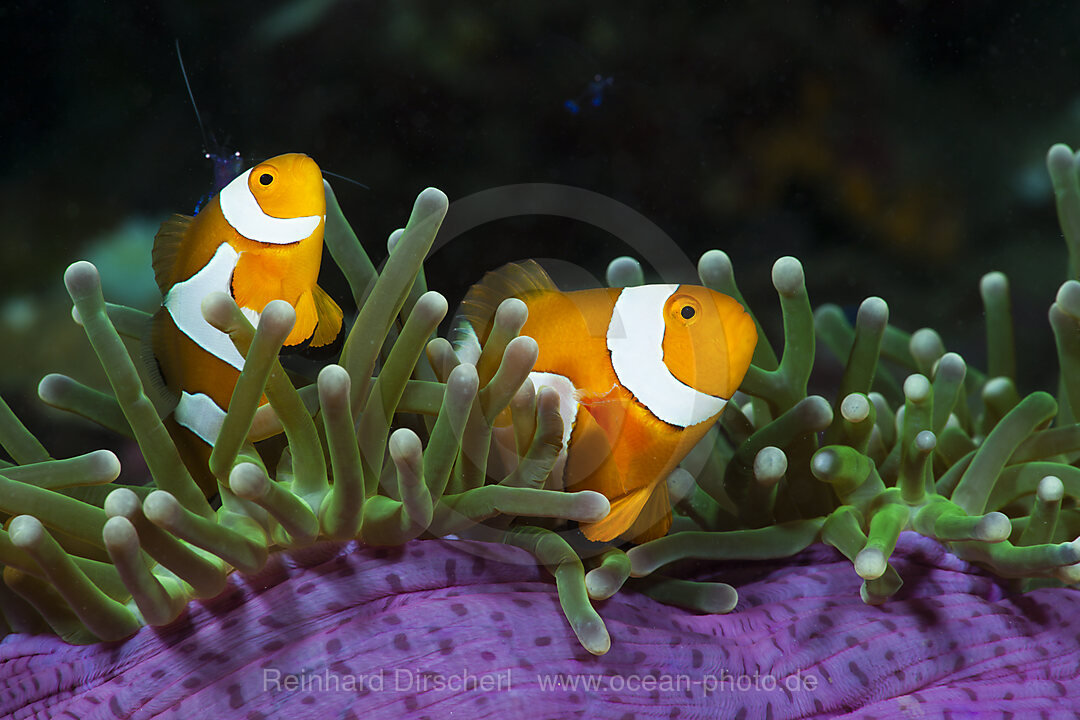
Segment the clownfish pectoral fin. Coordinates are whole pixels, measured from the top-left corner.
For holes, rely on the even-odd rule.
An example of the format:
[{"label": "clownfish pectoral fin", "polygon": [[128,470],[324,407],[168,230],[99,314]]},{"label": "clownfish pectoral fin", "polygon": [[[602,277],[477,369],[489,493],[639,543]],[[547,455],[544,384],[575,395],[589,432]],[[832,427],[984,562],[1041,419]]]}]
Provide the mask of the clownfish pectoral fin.
[{"label": "clownfish pectoral fin", "polygon": [[[617,463],[614,449],[616,436],[601,424],[593,413],[582,403],[579,407],[571,434],[563,478],[564,487],[569,491],[592,490],[611,498],[623,496],[630,490]],[[611,428],[623,423],[617,419],[613,411],[605,419]]]},{"label": "clownfish pectoral fin", "polygon": [[[653,497],[662,494],[658,491],[657,482],[611,500],[611,510],[605,518],[595,523],[580,524],[580,529],[588,540],[595,542],[605,542],[612,541],[621,536],[633,539],[637,542],[644,542],[638,531],[649,540],[667,533],[670,522],[670,509],[667,505],[666,483],[663,488],[662,496],[654,504]],[[658,510],[663,506],[666,517],[656,517],[654,510]]]},{"label": "clownfish pectoral fin", "polygon": [[482,345],[487,339],[498,306],[505,300],[512,297],[523,298],[530,294],[546,291],[557,291],[557,288],[547,273],[535,260],[530,259],[522,263],[510,263],[485,274],[481,280],[470,288],[461,304],[458,317],[454,323],[455,328],[464,321],[471,325]]},{"label": "clownfish pectoral fin", "polygon": [[280,277],[273,266],[265,261],[259,254],[251,252],[240,252],[231,279],[231,291],[234,299],[239,306],[260,313],[270,301],[282,297],[282,290]]},{"label": "clownfish pectoral fin", "polygon": [[193,221],[193,217],[176,214],[163,222],[155,237],[152,252],[152,265],[156,282],[162,295],[165,296],[173,285],[185,279],[176,276],[177,261],[179,253]]},{"label": "clownfish pectoral fin", "polygon": [[588,413],[605,435],[611,448],[615,446],[634,400],[619,392],[614,388],[604,393],[588,393],[578,391],[578,402]]},{"label": "clownfish pectoral fin", "polygon": [[292,330],[284,342],[285,346],[297,345],[310,339],[310,347],[320,347],[331,344],[337,337],[342,327],[342,312],[335,302],[317,286],[313,286],[311,291],[303,293],[298,300],[295,308],[296,314],[296,321]]},{"label": "clownfish pectoral fin", "polygon": [[332,344],[341,332],[343,319],[343,312],[336,302],[323,290],[316,284],[312,289],[312,294],[317,316],[317,324],[310,343],[310,347],[322,347]]},{"label": "clownfish pectoral fin", "polygon": [[292,330],[286,338],[283,345],[292,346],[302,343],[314,334],[318,323],[318,315],[315,301],[311,292],[305,292],[300,297],[295,307],[296,320]]}]

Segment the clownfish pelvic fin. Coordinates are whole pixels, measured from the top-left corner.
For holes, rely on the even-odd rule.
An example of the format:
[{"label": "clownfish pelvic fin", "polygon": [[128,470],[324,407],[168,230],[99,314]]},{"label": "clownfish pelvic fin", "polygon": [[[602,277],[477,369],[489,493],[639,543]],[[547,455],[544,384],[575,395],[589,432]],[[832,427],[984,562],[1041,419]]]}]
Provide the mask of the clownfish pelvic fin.
[{"label": "clownfish pelvic fin", "polygon": [[611,511],[603,520],[579,526],[586,538],[595,542],[608,542],[620,537],[638,542],[663,536],[670,526],[670,503],[665,482],[659,476],[645,486],[633,484],[632,458],[616,450],[623,431],[634,432],[627,424],[632,422],[634,400],[622,389],[614,388],[603,394],[578,393],[581,410],[577,414],[566,462],[565,479],[570,481],[566,489],[572,491],[591,490],[606,495],[611,503]]},{"label": "clownfish pelvic fin", "polygon": [[610,500],[611,510],[604,519],[594,523],[583,524],[579,527],[587,539],[594,542],[609,542],[621,537],[639,544],[667,535],[671,522],[671,507],[665,478],[658,478],[654,483]]}]

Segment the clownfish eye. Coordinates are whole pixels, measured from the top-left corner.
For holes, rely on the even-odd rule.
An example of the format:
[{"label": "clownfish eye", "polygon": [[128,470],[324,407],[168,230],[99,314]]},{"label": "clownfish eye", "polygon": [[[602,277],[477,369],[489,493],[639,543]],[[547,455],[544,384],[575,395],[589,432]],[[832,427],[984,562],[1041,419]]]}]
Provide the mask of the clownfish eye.
[{"label": "clownfish eye", "polygon": [[667,301],[665,311],[671,319],[684,325],[689,325],[695,323],[701,311],[701,306],[698,300],[690,295],[681,293],[673,296]]},{"label": "clownfish eye", "polygon": [[259,182],[264,186],[270,185],[273,181],[273,176],[269,173],[262,173],[259,178]]}]

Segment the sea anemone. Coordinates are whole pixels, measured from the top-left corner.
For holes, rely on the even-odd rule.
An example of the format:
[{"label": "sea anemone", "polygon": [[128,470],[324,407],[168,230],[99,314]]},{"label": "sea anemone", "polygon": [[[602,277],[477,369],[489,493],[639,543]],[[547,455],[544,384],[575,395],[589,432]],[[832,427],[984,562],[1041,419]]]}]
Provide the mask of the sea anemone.
[{"label": "sea anemone", "polygon": [[[743,716],[801,717],[855,708],[924,689],[923,708],[956,706],[950,680],[968,677],[971,703],[993,697],[1035,707],[1064,687],[1050,666],[1078,647],[1047,639],[1012,664],[997,660],[1028,635],[1052,636],[1056,603],[1077,602],[1072,589],[1047,589],[1022,597],[1005,596],[961,558],[1026,589],[1080,582],[1080,471],[1073,465],[1080,443],[1072,408],[1080,406],[1080,160],[1061,144],[1047,155],[1073,273],[1049,309],[1062,374],[1056,397],[1040,390],[1021,398],[1016,383],[1008,282],[1001,272],[985,275],[980,288],[987,315],[988,372],[976,372],[927,328],[909,335],[889,325],[886,301],[869,297],[851,325],[833,305],[812,312],[799,261],[781,257],[772,269],[783,318],[784,346],[778,360],[763,333],[741,390],[710,434],[667,481],[677,505],[671,535],[630,549],[586,543],[572,526],[604,517],[609,503],[599,493],[544,490],[562,438],[556,396],[523,384],[538,351],[532,338],[517,336],[525,320],[519,303],[503,304],[476,364],[465,363],[436,331],[448,303],[426,289],[422,265],[448,206],[445,195],[431,188],[419,194],[406,228],[391,235],[389,260],[378,273],[348,226],[328,185],[327,247],[348,280],[359,312],[337,364],[324,367],[316,382],[297,389],[276,358],[295,316],[287,303],[271,303],[254,329],[227,295],[210,297],[202,311],[248,357],[209,464],[220,486],[220,503],[208,503],[184,467],[121,336],[144,338],[149,315],[104,302],[96,269],[85,261],[68,267],[64,282],[114,393],[108,396],[61,375],[43,379],[40,398],[135,439],[153,478],[146,486],[118,486],[119,461],[107,450],[55,461],[6,406],[0,404],[0,442],[15,462],[0,467],[0,511],[10,516],[0,536],[0,608],[10,631],[0,665],[12,669],[1,708],[26,713],[71,701],[105,707],[115,716],[217,707],[260,714],[253,677],[216,681],[243,666],[295,676],[326,671],[345,677],[441,656],[493,674],[510,666],[579,674],[599,661],[608,675],[660,678],[685,673],[814,677],[820,692],[801,696],[757,687],[699,702],[679,687],[660,698],[654,681],[648,697],[669,707],[742,709]],[[508,477],[488,477],[493,424],[509,407],[522,461]],[[807,393],[818,338],[843,362],[843,374],[831,400]],[[741,300],[728,256],[714,249],[698,262],[701,283]],[[45,684],[31,654],[45,652],[52,662],[95,668],[92,682],[58,673]],[[1007,682],[978,683],[1024,665],[1038,666],[1043,684],[1002,691]],[[426,686],[385,713],[395,718],[441,700],[445,687]],[[609,285],[643,283],[641,265],[623,257],[608,266]],[[551,709],[582,710],[584,699],[612,700],[612,692],[588,688],[552,699]],[[964,620],[984,634],[965,648],[930,636]],[[288,443],[275,467],[268,467],[252,442],[283,432]],[[465,698],[481,715],[505,712],[525,697],[516,692],[496,699]],[[175,688],[160,697],[131,681],[158,662],[153,678]],[[550,616],[555,600],[585,653],[575,652]],[[298,703],[345,711],[309,689],[284,691]],[[865,611],[838,593],[856,580]],[[1027,629],[1001,619],[978,623],[984,614],[1028,617]],[[891,633],[903,639],[883,653],[869,644]],[[982,670],[957,676],[986,645]],[[609,654],[611,635],[598,606],[626,648]],[[555,576],[556,594],[543,583],[538,564]],[[867,664],[881,655],[892,680]],[[50,631],[79,649],[31,634]],[[331,633],[350,627],[349,647]],[[894,668],[922,662],[910,675]],[[703,566],[690,560],[739,561]],[[837,678],[839,653],[849,660]]]}]

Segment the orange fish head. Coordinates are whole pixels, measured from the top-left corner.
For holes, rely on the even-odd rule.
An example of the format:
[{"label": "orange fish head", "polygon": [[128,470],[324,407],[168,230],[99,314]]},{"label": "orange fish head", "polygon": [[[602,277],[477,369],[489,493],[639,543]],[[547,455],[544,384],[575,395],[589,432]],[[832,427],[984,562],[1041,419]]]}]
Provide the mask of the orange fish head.
[{"label": "orange fish head", "polygon": [[738,301],[726,295],[701,286],[682,285],[666,300],[664,308],[665,331],[663,342],[663,360],[673,376],[683,383],[703,393],[727,399],[737,390],[749,366],[757,341],[757,332],[753,319]]},{"label": "orange fish head", "polygon": [[264,213],[277,218],[324,216],[326,212],[325,195],[321,171],[316,162],[306,155],[298,153],[288,153],[271,158],[254,167],[248,178],[249,189]]}]

